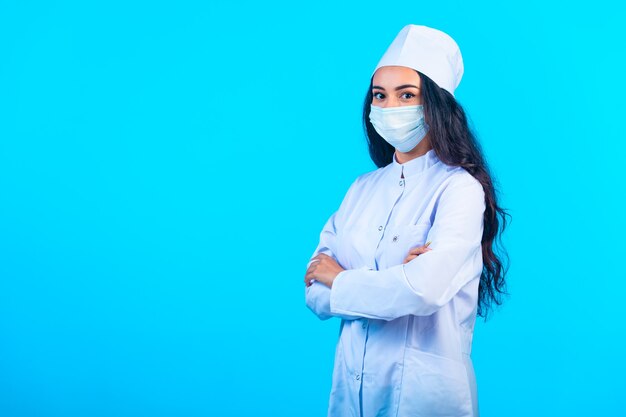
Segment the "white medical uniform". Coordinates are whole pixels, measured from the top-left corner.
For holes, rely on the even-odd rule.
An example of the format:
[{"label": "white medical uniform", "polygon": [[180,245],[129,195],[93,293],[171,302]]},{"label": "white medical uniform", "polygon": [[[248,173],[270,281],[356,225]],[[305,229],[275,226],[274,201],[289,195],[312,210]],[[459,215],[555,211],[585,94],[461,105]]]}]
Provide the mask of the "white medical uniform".
[{"label": "white medical uniform", "polygon": [[[337,342],[328,411],[328,417],[393,417],[478,416],[477,388],[470,353],[477,310],[478,288],[483,265],[481,243],[485,205],[483,188],[479,182],[463,168],[445,165],[432,150],[401,165],[394,157],[389,165],[360,175],[351,185],[337,211],[330,216],[320,235],[320,241],[312,256],[324,253],[334,258],[345,270],[338,274],[331,288],[317,281],[305,289],[306,304],[322,321],[335,316],[341,319],[339,338]],[[411,248],[422,245],[431,240],[430,250],[407,263],[402,263]]]}]

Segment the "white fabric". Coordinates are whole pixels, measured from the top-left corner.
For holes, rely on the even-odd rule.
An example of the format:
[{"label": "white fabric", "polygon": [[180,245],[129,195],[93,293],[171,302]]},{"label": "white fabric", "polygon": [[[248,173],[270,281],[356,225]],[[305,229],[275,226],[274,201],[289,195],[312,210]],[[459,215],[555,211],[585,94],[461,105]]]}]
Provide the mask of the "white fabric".
[{"label": "white fabric", "polygon": [[411,24],[405,26],[398,34],[388,48],[378,63],[372,74],[379,68],[383,66],[405,66],[420,71],[429,77],[440,87],[448,91],[453,95],[460,82],[464,72],[464,66],[460,49],[454,39],[443,31],[422,25],[415,25]]},{"label": "white fabric", "polygon": [[[319,243],[312,256],[323,253],[333,257],[345,270],[337,275],[331,288],[317,281],[305,289],[306,304],[322,321],[336,316],[341,319],[340,334],[337,342],[328,413],[329,417],[366,417],[385,416],[404,417],[465,416],[478,417],[476,381],[470,357],[482,264],[481,236],[483,232],[484,192],[480,183],[463,168],[444,165],[432,150],[401,165],[395,158],[388,166],[360,175],[350,186],[338,210],[329,217],[322,230]],[[406,263],[402,263],[411,248],[422,245],[431,240],[431,250]]]}]

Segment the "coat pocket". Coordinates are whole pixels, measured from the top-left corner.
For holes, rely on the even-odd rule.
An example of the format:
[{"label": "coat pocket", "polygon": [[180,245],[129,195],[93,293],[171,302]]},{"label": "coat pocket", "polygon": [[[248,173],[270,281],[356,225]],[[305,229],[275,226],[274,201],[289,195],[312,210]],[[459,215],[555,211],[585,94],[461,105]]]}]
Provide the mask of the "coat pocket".
[{"label": "coat pocket", "polygon": [[469,383],[465,366],[462,362],[412,348],[407,347],[405,357],[401,391],[399,403],[398,417],[434,417],[439,416],[472,417],[472,403]]},{"label": "coat pocket", "polygon": [[430,223],[421,223],[417,224],[413,224],[408,227],[406,233],[409,244],[409,249],[420,246],[424,245],[426,243],[428,234],[432,226]]},{"label": "coat pocket", "polygon": [[424,245],[431,226],[429,223],[422,223],[418,224],[403,225],[395,228],[386,236],[386,247],[389,252],[387,260],[390,266],[402,263],[408,255],[411,249]]}]

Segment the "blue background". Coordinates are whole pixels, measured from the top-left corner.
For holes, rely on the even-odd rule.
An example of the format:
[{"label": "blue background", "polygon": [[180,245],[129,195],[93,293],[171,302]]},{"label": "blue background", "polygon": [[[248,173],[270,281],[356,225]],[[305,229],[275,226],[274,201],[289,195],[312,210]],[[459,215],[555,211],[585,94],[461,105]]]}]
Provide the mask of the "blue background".
[{"label": "blue background", "polygon": [[300,4],[277,2],[132,2],[110,1],[36,3],[2,0],[0,7],[0,416],[325,416],[339,319],[321,322],[305,307],[303,276],[322,227],[356,176],[375,168],[368,155],[361,127],[361,107],[373,68],[399,30],[407,23],[425,24],[448,32],[461,46],[466,70],[456,96],[471,118],[513,220],[503,237],[512,261],[508,278],[511,297],[487,323],[477,322],[473,350],[482,416],[616,415],[624,411],[624,307],[623,238],[626,231],[623,213],[624,107],[623,8],[601,1],[579,4],[568,2],[318,2]]}]

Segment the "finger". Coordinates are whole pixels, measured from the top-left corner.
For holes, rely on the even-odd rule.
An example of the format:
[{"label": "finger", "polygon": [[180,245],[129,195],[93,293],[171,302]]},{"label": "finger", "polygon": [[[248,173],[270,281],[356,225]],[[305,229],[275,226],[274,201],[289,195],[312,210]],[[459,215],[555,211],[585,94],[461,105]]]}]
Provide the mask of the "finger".
[{"label": "finger", "polygon": [[430,250],[432,250],[431,249],[420,246],[422,247],[418,247],[410,249],[409,254],[413,254],[417,255],[422,254]]},{"label": "finger", "polygon": [[310,286],[311,284],[311,280],[313,279],[312,274],[313,273],[308,272],[305,276],[304,281],[307,286]]},{"label": "finger", "polygon": [[404,263],[408,263],[409,262],[417,257],[417,255],[410,255],[406,257]]},{"label": "finger", "polygon": [[324,253],[321,253],[316,256],[319,257],[319,262],[326,262],[331,261],[336,263],[338,262],[335,258],[335,257],[328,255]]},{"label": "finger", "polygon": [[309,263],[307,268],[307,272],[311,271],[313,267],[314,269],[317,263],[318,265],[320,262],[320,260],[318,259],[312,259]]},{"label": "finger", "polygon": [[409,253],[413,253],[420,254],[433,250],[425,245],[422,246],[419,246],[414,248],[409,251]]}]

